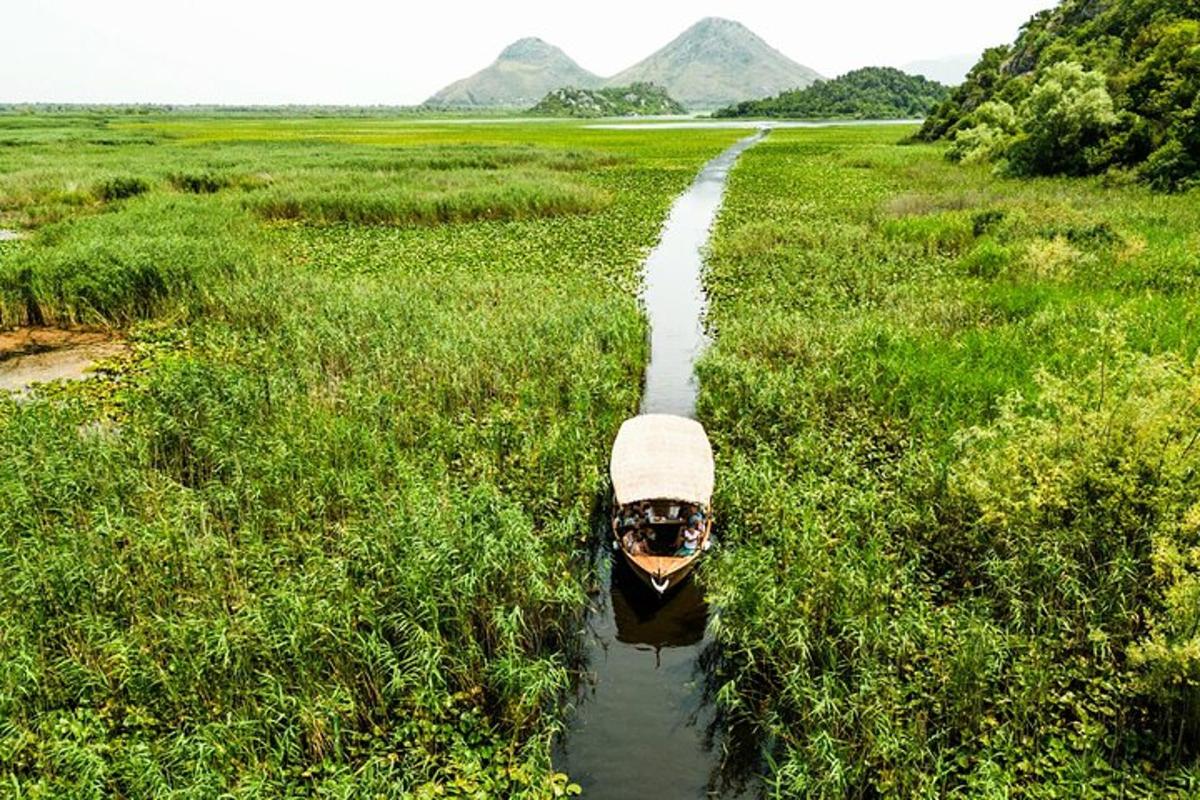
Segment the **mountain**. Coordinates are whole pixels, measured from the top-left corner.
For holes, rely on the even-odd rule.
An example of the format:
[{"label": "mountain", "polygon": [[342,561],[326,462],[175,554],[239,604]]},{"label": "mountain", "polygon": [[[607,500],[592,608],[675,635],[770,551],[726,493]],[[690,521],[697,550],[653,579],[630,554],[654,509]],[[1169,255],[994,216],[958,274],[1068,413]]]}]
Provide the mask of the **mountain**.
[{"label": "mountain", "polygon": [[526,107],[538,102],[550,91],[566,87],[581,89],[651,84],[665,88],[668,94],[692,110],[706,110],[807,86],[820,78],[818,73],[787,58],[740,23],[718,18],[705,18],[644,60],[606,80],[583,69],[559,49],[537,38],[524,38],[507,47],[493,64],[474,75],[451,84],[426,100],[426,106],[463,108]]},{"label": "mountain", "polygon": [[527,107],[537,102],[552,90],[566,86],[586,88],[599,86],[603,82],[601,78],[582,68],[560,49],[537,38],[530,37],[521,39],[506,47],[490,66],[468,77],[448,85],[426,101],[427,106],[466,108],[475,107]]},{"label": "mountain", "polygon": [[950,90],[941,84],[888,67],[869,67],[850,72],[833,80],[816,82],[808,88],[784,92],[772,98],[744,102],[716,111],[716,117],[787,117],[807,119],[914,119],[924,117],[948,96]]},{"label": "mountain", "polygon": [[1195,0],[1063,0],[1054,8],[1038,13],[1024,26],[1014,44],[988,49],[961,85],[927,119],[918,137],[925,140],[953,139],[952,157],[965,161],[994,161],[1010,174],[1089,174],[1114,169],[1136,174],[1156,188],[1176,191],[1200,184],[1200,4]]},{"label": "mountain", "polygon": [[568,117],[600,117],[623,116],[675,115],[686,113],[686,109],[667,94],[663,88],[652,84],[635,84],[630,86],[595,89],[581,89],[566,87],[554,90],[527,112],[535,116]]},{"label": "mountain", "polygon": [[979,58],[979,53],[954,55],[943,58],[912,61],[898,68],[911,75],[919,75],[947,86],[956,86],[964,82],[969,71]]},{"label": "mountain", "polygon": [[808,87],[821,76],[813,70],[798,64],[771,47],[746,27],[735,21],[711,17],[700,21],[644,60],[608,79],[607,85],[625,85],[635,83],[652,83],[665,87],[669,94],[691,109],[711,109],[796,88]]}]

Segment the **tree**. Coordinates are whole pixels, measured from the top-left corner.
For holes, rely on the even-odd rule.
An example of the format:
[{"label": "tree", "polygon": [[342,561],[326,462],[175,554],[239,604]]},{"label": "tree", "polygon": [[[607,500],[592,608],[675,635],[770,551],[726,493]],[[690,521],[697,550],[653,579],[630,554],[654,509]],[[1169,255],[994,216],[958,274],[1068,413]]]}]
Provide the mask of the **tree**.
[{"label": "tree", "polygon": [[1030,175],[1067,174],[1080,175],[1092,173],[1106,166],[1108,155],[1104,150],[1105,142],[1119,123],[1103,72],[1085,70],[1080,63],[1064,62],[1049,67],[1021,107],[1019,115],[1020,131],[1004,153],[1013,174]]}]

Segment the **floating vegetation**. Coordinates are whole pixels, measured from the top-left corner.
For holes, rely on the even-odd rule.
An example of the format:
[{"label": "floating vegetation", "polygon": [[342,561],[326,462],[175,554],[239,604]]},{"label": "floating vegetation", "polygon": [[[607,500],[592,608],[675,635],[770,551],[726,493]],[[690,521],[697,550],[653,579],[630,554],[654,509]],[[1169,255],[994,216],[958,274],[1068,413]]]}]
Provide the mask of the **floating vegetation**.
[{"label": "floating vegetation", "polygon": [[[363,146],[328,136],[328,119],[285,126],[301,141],[238,141],[234,122],[186,118],[207,141],[162,138],[153,119],[129,126],[158,145],[92,149],[48,126],[23,131],[21,144],[0,150],[0,214],[42,220],[36,237],[0,248],[0,313],[5,327],[30,320],[101,322],[127,329],[133,356],[97,378],[0,405],[0,783],[32,796],[313,795],[549,797],[572,788],[550,763],[550,742],[560,725],[589,565],[579,554],[613,434],[638,403],[646,330],[631,286],[672,200],[737,133],[708,131],[676,143],[655,136],[536,125],[463,132],[391,121],[384,127],[395,141]],[[302,190],[308,176],[361,189],[343,208],[404,195],[405,187],[473,198],[439,226],[403,204],[399,216],[330,224],[316,205],[300,221],[262,221],[254,204],[276,192]],[[145,175],[149,190],[103,207],[61,202],[52,194],[115,174]],[[499,213],[487,214],[484,202],[505,202],[508,179],[526,187]]]},{"label": "floating vegetation", "polygon": [[[1131,187],[1109,190],[1093,182],[996,180],[984,170],[943,165],[942,148],[893,146],[894,132],[847,130],[773,132],[733,173],[709,263],[710,323],[719,333],[701,366],[700,410],[717,452],[724,546],[703,575],[712,602],[721,609],[714,695],[733,722],[758,731],[771,771],[766,785],[779,797],[1069,796],[1194,797],[1200,776],[1200,660],[1196,499],[1200,496],[1198,259],[1181,249],[1200,222],[1200,204]],[[839,162],[821,155],[822,145],[839,148]]]}]

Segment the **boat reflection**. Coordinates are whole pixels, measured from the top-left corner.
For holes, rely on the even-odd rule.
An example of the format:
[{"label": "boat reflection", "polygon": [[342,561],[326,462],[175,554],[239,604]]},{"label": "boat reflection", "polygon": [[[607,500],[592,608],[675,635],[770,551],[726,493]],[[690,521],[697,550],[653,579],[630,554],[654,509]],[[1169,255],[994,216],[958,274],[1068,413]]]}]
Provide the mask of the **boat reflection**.
[{"label": "boat reflection", "polygon": [[702,592],[694,580],[688,580],[661,600],[638,579],[624,561],[615,560],[612,573],[611,590],[611,602],[616,628],[616,639],[624,644],[641,645],[658,650],[662,648],[695,646],[703,640],[708,618],[708,608]]}]

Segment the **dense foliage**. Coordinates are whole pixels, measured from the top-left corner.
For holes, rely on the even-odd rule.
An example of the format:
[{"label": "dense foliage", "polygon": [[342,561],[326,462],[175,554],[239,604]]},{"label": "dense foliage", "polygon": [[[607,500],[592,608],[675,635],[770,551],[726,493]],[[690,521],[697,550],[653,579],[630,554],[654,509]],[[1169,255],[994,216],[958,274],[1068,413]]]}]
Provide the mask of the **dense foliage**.
[{"label": "dense foliage", "polygon": [[[47,797],[549,797],[570,788],[550,762],[589,579],[586,538],[615,428],[637,405],[647,337],[636,299],[638,265],[672,200],[738,131],[598,132],[576,124],[444,125],[378,119],[112,118],[0,117],[0,227],[28,229],[30,238],[0,242],[0,325],[79,322],[119,328],[134,350],[97,380],[0,404],[0,784],[14,796]],[[891,129],[776,130],[734,169],[706,274],[715,344],[702,362],[700,412],[716,444],[721,545],[700,572],[715,610],[705,678],[728,723],[759,735],[769,794],[780,797],[1196,797],[1200,781],[1200,208],[1188,198],[1070,178],[1020,182],[943,160],[944,146],[897,146]],[[1064,65],[1046,72],[1033,139],[1084,141],[1110,119],[1092,69]]]},{"label": "dense foliage", "polygon": [[549,93],[536,105],[527,111],[529,115],[543,117],[576,117],[583,118],[629,116],[674,115],[686,114],[686,109],[669,95],[666,89],[651,83],[635,83],[628,86],[590,89],[567,87],[557,89]]},{"label": "dense foliage", "polygon": [[[736,133],[704,132],[684,140],[555,126],[442,126],[381,120],[154,119],[128,122],[0,118],[0,227],[32,227],[30,239],[0,242],[0,319],[120,326],[134,354],[97,380],[0,404],[0,793],[22,797],[549,797],[569,788],[550,764],[550,741],[560,725],[590,561],[581,555],[595,499],[603,494],[607,448],[621,420],[637,407],[646,335],[633,290],[637,267],[672,199]],[[435,214],[412,215],[397,182],[418,192]],[[266,211],[292,197],[298,213],[282,223]],[[315,206],[305,178],[336,192]],[[387,225],[330,223],[334,219],[398,221]],[[508,175],[520,193],[497,191]],[[563,196],[587,201],[563,209]]]},{"label": "dense foliage", "polygon": [[742,102],[715,112],[716,117],[786,117],[808,119],[914,119],[924,117],[947,97],[949,90],[939,83],[892,68],[882,67],[869,67],[853,71],[832,80],[816,82],[807,88],[784,92],[772,98]]},{"label": "dense foliage", "polygon": [[1065,0],[1057,8],[1040,13],[1025,26],[1014,45],[989,49],[967,78],[927,120],[918,137],[927,141],[949,137],[956,143],[951,155],[956,159],[999,162],[1003,171],[1019,174],[1089,174],[1109,170],[1131,170],[1158,189],[1175,190],[1194,184],[1200,174],[1200,6],[1193,0]]},{"label": "dense foliage", "polygon": [[995,180],[985,168],[947,164],[939,146],[896,147],[894,131],[775,131],[736,167],[713,244],[708,279],[715,344],[702,364],[700,411],[717,449],[723,548],[701,575],[719,612],[712,692],[733,721],[757,728],[768,756],[769,791],[777,797],[1195,797],[1200,790],[1200,243],[1200,205],[1133,186],[1106,189],[1089,180]]}]

